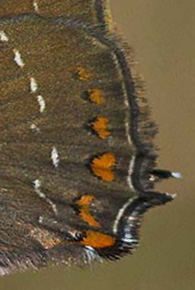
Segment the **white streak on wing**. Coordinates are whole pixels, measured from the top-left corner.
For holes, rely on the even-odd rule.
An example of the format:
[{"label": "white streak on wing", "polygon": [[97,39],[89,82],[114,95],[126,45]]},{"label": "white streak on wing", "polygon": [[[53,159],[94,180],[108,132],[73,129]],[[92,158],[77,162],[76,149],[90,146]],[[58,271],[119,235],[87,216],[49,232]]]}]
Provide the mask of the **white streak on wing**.
[{"label": "white streak on wing", "polygon": [[129,198],[127,202],[120,208],[114,222],[113,229],[113,233],[116,234],[117,234],[118,230],[118,225],[120,220],[128,206],[133,202],[134,202],[135,199],[137,199],[137,197],[132,197],[134,198]]},{"label": "white streak on wing", "polygon": [[34,10],[37,12],[39,12],[39,9],[38,4],[36,0],[34,0],[33,3]]},{"label": "white streak on wing", "polygon": [[39,179],[35,179],[37,180],[34,180],[33,184],[34,182],[34,185],[35,191],[39,190],[41,185],[41,183]]},{"label": "white streak on wing", "polygon": [[[131,138],[130,131],[130,127],[129,123],[130,117],[130,112],[131,112],[128,98],[126,88],[124,82],[122,84],[122,88],[124,99],[125,110],[124,112],[126,121],[125,124],[125,129],[127,140],[130,146],[134,145],[133,144],[133,142]],[[121,71],[118,59],[115,54],[116,53],[112,53],[113,61],[114,61],[117,68],[118,68],[118,72],[121,74],[120,77],[122,77],[122,74],[120,73]]]},{"label": "white streak on wing", "polygon": [[38,102],[40,107],[40,111],[41,113],[45,110],[46,106],[44,98],[40,95],[37,96],[37,100]]},{"label": "white streak on wing", "polygon": [[40,223],[44,222],[43,221],[43,217],[41,216],[39,216],[38,221]]},{"label": "white streak on wing", "polygon": [[133,144],[130,134],[130,127],[129,123],[130,117],[130,108],[128,98],[125,87],[125,86],[123,83],[122,90],[123,88],[124,100],[124,104],[126,108],[126,114],[128,114],[128,116],[126,116],[125,128],[127,139],[128,142],[131,147]]},{"label": "white streak on wing", "polygon": [[30,127],[32,130],[39,131],[41,130],[37,127],[37,125],[33,123],[33,125],[32,123]]},{"label": "white streak on wing", "polygon": [[30,80],[30,88],[32,93],[33,91],[33,93],[37,91],[38,87],[38,85],[34,77],[31,77]]},{"label": "white streak on wing", "polygon": [[39,179],[36,179],[34,182],[34,187],[36,192],[41,198],[46,199],[46,195],[42,192],[41,193],[40,186],[41,188],[41,183]]},{"label": "white streak on wing", "polygon": [[59,164],[59,157],[58,152],[55,146],[52,148],[51,156],[52,162],[55,168],[56,167],[57,168]]},{"label": "white streak on wing", "polygon": [[[132,149],[133,143],[133,141],[131,137],[130,130],[130,126],[131,126],[129,122],[131,115],[130,117],[130,113],[131,111],[130,106],[126,89],[124,82],[122,85],[122,88],[124,99],[125,112],[124,112],[126,117],[125,118],[125,131],[127,139],[127,141],[131,149]],[[130,188],[134,191],[135,191],[135,189],[132,183],[132,179],[131,177],[133,170],[135,161],[135,157],[133,157],[130,162],[127,178],[127,182]],[[115,61],[116,66],[118,66],[119,70],[120,71],[121,71],[119,67],[119,63],[117,58],[115,54],[112,55]]]},{"label": "white streak on wing", "polygon": [[6,35],[4,31],[0,31],[0,40],[3,42],[8,42],[9,40],[8,36]]},{"label": "white streak on wing", "polygon": [[35,191],[41,199],[44,199],[52,208],[54,213],[57,215],[58,213],[56,206],[52,201],[48,198],[47,197],[40,189],[41,185],[41,181],[39,179],[35,179],[33,183],[34,183],[34,187]]},{"label": "white streak on wing", "polygon": [[14,60],[18,66],[22,68],[22,66],[23,68],[25,64],[21,56],[20,52],[16,49],[13,50],[13,51],[15,55]]},{"label": "white streak on wing", "polygon": [[[30,80],[30,89],[32,93],[35,93],[38,89],[38,85],[36,79],[33,77],[31,77]],[[44,109],[45,111],[46,105],[45,101],[42,95],[38,95],[37,98],[37,100],[39,104],[40,108],[40,112],[43,113]]]},{"label": "white streak on wing", "polygon": [[129,123],[127,120],[125,123],[125,128],[126,132],[127,140],[130,146],[131,144],[132,146],[132,142],[129,132],[130,132],[130,128]]},{"label": "white streak on wing", "polygon": [[135,191],[135,189],[132,183],[132,176],[131,178],[134,167],[135,161],[135,156],[133,156],[129,164],[128,176],[127,177],[127,182],[130,188],[134,191]]}]

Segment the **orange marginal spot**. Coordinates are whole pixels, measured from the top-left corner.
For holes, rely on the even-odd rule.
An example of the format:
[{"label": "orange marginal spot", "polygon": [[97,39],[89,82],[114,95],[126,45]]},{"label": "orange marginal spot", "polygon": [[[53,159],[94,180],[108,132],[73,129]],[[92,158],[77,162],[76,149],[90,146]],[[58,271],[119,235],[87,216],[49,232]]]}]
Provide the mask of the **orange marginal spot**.
[{"label": "orange marginal spot", "polygon": [[86,196],[82,196],[80,199],[80,200],[77,201],[77,205],[82,206],[89,205],[92,201],[94,197],[91,195],[84,195]]},{"label": "orange marginal spot", "polygon": [[89,246],[93,248],[99,249],[102,248],[110,247],[114,245],[116,241],[114,237],[110,236],[111,235],[104,234],[100,232],[88,230],[86,233],[86,236],[81,242],[82,245]]},{"label": "orange marginal spot", "polygon": [[115,178],[114,172],[113,172],[112,168],[115,164],[116,163],[116,159],[114,155],[111,153],[106,153],[98,157],[93,159],[92,161],[91,168],[94,174],[98,177],[105,181],[107,181],[109,182],[114,180]]},{"label": "orange marginal spot", "polygon": [[82,220],[84,221],[89,225],[93,227],[100,227],[100,225],[91,214],[90,215],[89,208],[87,207],[85,208],[83,208],[81,209],[79,214]]},{"label": "orange marginal spot", "polygon": [[91,89],[93,90],[88,90],[89,98],[92,102],[98,105],[102,105],[105,101],[104,97],[101,90],[99,89]]},{"label": "orange marginal spot", "polygon": [[81,66],[77,68],[76,75],[78,76],[79,80],[85,81],[89,79],[90,79],[91,75],[90,73],[86,72],[86,71],[84,67]]},{"label": "orange marginal spot", "polygon": [[90,213],[89,206],[92,201],[93,198],[95,198],[91,195],[85,195],[84,197],[83,195],[79,201],[77,201],[77,205],[80,206],[80,210],[79,215],[83,221],[84,221],[90,225],[90,226],[95,227],[100,227],[100,225]]},{"label": "orange marginal spot", "polygon": [[109,119],[105,117],[98,117],[95,121],[91,123],[93,129],[101,139],[105,139],[109,137],[111,134],[111,133],[108,129],[108,125]]}]

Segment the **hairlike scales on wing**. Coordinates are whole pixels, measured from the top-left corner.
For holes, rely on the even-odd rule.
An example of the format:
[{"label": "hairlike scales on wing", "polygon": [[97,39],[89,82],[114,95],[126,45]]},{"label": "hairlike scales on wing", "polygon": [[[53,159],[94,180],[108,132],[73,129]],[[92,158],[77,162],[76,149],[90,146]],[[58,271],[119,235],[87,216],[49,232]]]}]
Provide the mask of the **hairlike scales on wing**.
[{"label": "hairlike scales on wing", "polygon": [[108,1],[98,0],[91,1],[77,0],[21,0],[19,4],[17,0],[2,0],[0,7],[0,161],[0,276],[29,268],[36,269],[49,263],[80,264],[87,264],[93,260],[108,259],[117,259],[126,254],[132,252],[138,245],[139,240],[138,233],[141,216],[151,207],[164,204],[173,199],[174,195],[152,191],[155,178],[179,177],[176,173],[154,169],[156,155],[152,141],[156,130],[147,113],[147,106],[137,92],[129,60],[123,46],[113,33]]}]

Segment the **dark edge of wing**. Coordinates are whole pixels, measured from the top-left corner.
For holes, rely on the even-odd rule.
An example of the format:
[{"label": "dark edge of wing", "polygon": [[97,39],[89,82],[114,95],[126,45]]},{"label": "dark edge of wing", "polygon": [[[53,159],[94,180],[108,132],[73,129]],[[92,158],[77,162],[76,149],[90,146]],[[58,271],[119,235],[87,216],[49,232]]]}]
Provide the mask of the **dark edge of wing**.
[{"label": "dark edge of wing", "polygon": [[138,92],[143,92],[143,88],[134,72],[135,67],[134,62],[134,58],[132,54],[124,43],[120,36],[118,36],[110,30],[112,27],[110,21],[108,2],[107,0],[96,0],[95,4],[100,24],[101,32],[89,27],[86,29],[91,30],[91,34],[106,46],[110,47],[114,54],[117,61],[120,72],[123,78],[125,94],[128,99],[130,114],[130,124],[129,133],[136,149],[135,164],[132,174],[132,179],[133,185],[138,192],[142,193],[153,188],[153,182],[149,181],[150,174],[156,163],[157,154],[152,140],[157,132],[157,126],[150,116],[150,110],[145,98]]}]

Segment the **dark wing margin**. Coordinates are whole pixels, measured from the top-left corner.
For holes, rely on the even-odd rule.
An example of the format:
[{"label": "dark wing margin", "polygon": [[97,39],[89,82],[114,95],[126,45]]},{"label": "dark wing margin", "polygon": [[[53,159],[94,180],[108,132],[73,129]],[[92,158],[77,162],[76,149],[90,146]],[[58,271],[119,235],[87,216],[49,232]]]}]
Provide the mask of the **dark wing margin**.
[{"label": "dark wing margin", "polygon": [[116,240],[115,244],[100,251],[97,251],[100,256],[109,260],[114,260],[119,259],[128,253],[131,254],[136,250],[139,245],[139,231],[144,212],[146,212],[151,208],[163,205],[173,200],[174,195],[164,193],[148,192],[147,193],[134,198],[128,200],[119,211],[118,215],[114,221],[113,230],[116,236]]}]

